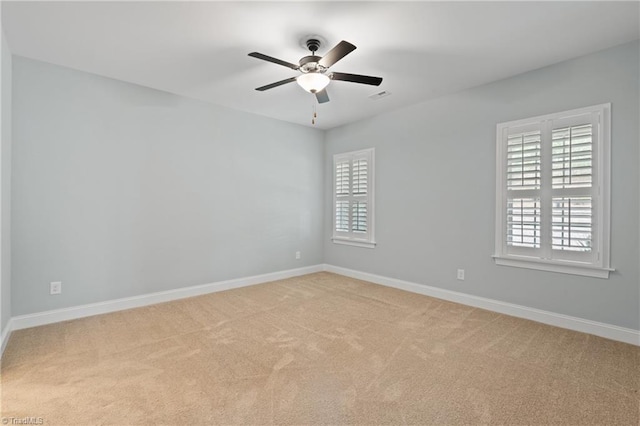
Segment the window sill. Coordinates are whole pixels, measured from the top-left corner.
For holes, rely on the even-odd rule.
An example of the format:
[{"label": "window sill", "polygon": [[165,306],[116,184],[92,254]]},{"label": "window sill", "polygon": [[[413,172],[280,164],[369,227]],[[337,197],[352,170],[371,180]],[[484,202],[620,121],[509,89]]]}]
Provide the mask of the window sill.
[{"label": "window sill", "polygon": [[496,265],[516,267],[568,274],[584,276],[605,279],[609,279],[609,273],[615,269],[580,264],[576,262],[570,262],[550,261],[541,259],[518,257],[508,257],[495,255],[493,256]]},{"label": "window sill", "polygon": [[357,247],[368,248],[372,249],[375,248],[376,244],[375,242],[360,241],[352,240],[341,238],[334,238],[336,237],[332,238],[333,243],[337,244],[353,246]]}]

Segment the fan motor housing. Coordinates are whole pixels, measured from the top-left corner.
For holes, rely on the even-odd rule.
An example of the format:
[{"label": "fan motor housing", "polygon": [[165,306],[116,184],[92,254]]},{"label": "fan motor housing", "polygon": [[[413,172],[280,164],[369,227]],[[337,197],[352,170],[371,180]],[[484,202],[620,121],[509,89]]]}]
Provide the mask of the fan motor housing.
[{"label": "fan motor housing", "polygon": [[322,73],[326,71],[327,68],[322,66],[318,63],[322,57],[313,55],[302,57],[299,62],[300,67],[300,71],[304,73],[314,72],[318,72]]}]

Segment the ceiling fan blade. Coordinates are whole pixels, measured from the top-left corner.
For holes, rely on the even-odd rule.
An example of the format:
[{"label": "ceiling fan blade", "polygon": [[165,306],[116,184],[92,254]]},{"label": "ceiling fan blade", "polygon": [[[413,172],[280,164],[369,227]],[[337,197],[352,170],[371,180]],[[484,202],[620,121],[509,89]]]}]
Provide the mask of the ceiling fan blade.
[{"label": "ceiling fan blade", "polygon": [[356,46],[344,40],[339,43],[319,60],[318,64],[326,68],[330,67],[351,52],[356,49]]},{"label": "ceiling fan blade", "polygon": [[291,82],[296,81],[296,77],[293,77],[273,83],[263,86],[256,88],[255,90],[259,91],[263,91],[277,87]]},{"label": "ceiling fan blade", "polygon": [[333,72],[331,76],[332,79],[335,80],[345,81],[363,84],[373,85],[376,86],[380,85],[383,80],[381,77],[377,77],[345,73]]},{"label": "ceiling fan blade", "polygon": [[320,91],[315,93],[318,103],[324,103],[329,102],[329,98],[326,89],[324,89]]},{"label": "ceiling fan blade", "polygon": [[249,56],[267,61],[280,65],[296,70],[298,70],[299,66],[285,61],[280,60],[276,58],[256,52],[248,53],[248,57]]}]

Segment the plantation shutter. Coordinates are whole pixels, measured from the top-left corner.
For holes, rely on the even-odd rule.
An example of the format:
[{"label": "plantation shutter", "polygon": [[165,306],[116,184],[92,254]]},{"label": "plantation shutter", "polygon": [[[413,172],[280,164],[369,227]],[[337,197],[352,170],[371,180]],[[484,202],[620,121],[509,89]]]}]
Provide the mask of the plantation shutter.
[{"label": "plantation shutter", "polygon": [[372,188],[373,178],[373,149],[334,155],[334,232],[333,238],[335,242],[348,241],[359,243],[373,244],[372,216],[373,194]]},{"label": "plantation shutter", "polygon": [[367,233],[367,217],[368,209],[367,205],[368,181],[368,164],[369,160],[367,158],[353,159],[353,172],[352,176],[353,186],[353,195],[354,199],[352,205],[352,212],[351,231],[355,233]]},{"label": "plantation shutter", "polygon": [[541,254],[542,234],[542,128],[537,124],[504,129],[505,175],[504,180],[505,197],[503,207],[506,219],[503,244],[506,252],[510,253],[533,256]]},{"label": "plantation shutter", "polygon": [[336,199],[335,206],[335,230],[339,232],[350,232],[349,220],[350,204],[349,199],[351,184],[351,176],[350,172],[351,168],[350,161],[344,160],[335,164],[335,195]]},{"label": "plantation shutter", "polygon": [[599,118],[597,114],[589,113],[551,121],[550,126],[551,151],[550,155],[551,169],[550,189],[551,217],[551,258],[592,262],[597,256],[594,228],[597,217],[595,207],[599,203],[594,166],[597,154]]},{"label": "plantation shutter", "polygon": [[526,131],[515,130],[507,136],[507,177],[506,181],[507,189],[507,224],[506,243],[510,248],[539,249],[541,244],[541,146],[541,130],[537,129]]},{"label": "plantation shutter", "polygon": [[544,116],[497,124],[497,180],[496,229],[496,264],[566,272],[607,278],[609,271],[610,196],[609,192],[610,124],[610,104],[605,104]]}]

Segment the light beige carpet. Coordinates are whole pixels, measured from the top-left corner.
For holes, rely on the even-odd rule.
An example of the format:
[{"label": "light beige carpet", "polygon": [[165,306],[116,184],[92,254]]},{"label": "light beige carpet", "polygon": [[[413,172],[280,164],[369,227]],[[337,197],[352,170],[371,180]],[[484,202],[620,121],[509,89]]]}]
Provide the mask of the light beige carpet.
[{"label": "light beige carpet", "polygon": [[191,425],[206,424],[508,424],[639,425],[640,351],[638,347],[384,287],[328,273],[310,275],[158,305],[18,331],[12,334],[2,361],[2,416],[8,418],[41,417],[45,424]]}]

